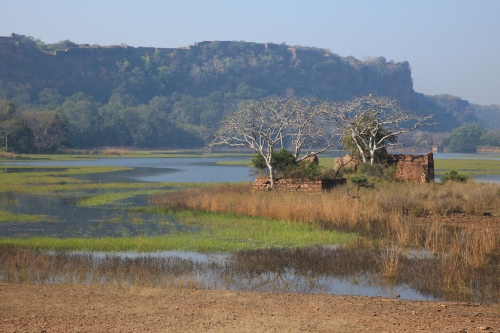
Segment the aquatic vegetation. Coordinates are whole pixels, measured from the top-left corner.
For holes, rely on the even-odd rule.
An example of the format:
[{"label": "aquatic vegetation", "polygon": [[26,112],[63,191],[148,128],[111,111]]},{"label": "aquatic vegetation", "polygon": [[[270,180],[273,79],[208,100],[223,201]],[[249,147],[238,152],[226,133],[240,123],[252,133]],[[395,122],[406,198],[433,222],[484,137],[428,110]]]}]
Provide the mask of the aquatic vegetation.
[{"label": "aquatic vegetation", "polygon": [[49,221],[53,221],[55,220],[51,217],[47,215],[41,215],[19,214],[14,214],[10,212],[2,210],[0,210],[0,223],[11,222],[30,222]]},{"label": "aquatic vegetation", "polygon": [[173,213],[179,220],[179,222],[193,227],[184,231],[173,231],[163,236],[149,237],[114,237],[92,238],[64,238],[42,237],[16,238],[0,238],[0,244],[48,250],[75,250],[98,251],[132,251],[144,252],[166,250],[177,250],[207,252],[231,252],[246,249],[254,249],[270,247],[299,247],[319,245],[331,245],[351,242],[359,237],[353,233],[345,233],[332,230],[325,230],[309,225],[262,218],[252,218],[228,214],[198,213],[187,211]]},{"label": "aquatic vegetation", "polygon": [[[195,253],[166,252],[144,253],[121,252],[117,253],[44,251],[6,245],[0,245],[0,283],[46,283],[137,286],[166,287],[185,287],[238,290],[264,292],[333,293],[348,294],[355,290],[356,295],[372,296],[375,288],[377,296],[394,297],[401,292],[401,299],[431,299],[453,301],[500,302],[500,291],[494,271],[474,268],[466,271],[467,280],[448,283],[441,265],[441,258],[421,252],[410,251],[400,248],[390,249],[380,248],[368,243],[359,242],[344,246],[333,247],[271,248],[244,250],[230,254],[202,255]],[[388,255],[396,263],[388,277],[385,264]]]},{"label": "aquatic vegetation", "polygon": [[78,205],[90,207],[108,205],[116,204],[122,200],[138,196],[139,195],[151,195],[161,193],[166,191],[164,189],[160,189],[154,190],[145,189],[143,190],[128,191],[112,192],[107,192],[102,194],[98,194],[78,201]]}]

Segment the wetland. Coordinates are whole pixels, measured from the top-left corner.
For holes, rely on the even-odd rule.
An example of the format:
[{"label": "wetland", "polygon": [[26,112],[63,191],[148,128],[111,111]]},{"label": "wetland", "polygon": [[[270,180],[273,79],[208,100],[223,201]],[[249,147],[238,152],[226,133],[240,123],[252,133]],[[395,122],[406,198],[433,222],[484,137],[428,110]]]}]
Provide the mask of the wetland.
[{"label": "wetland", "polygon": [[[188,287],[245,291],[379,296],[415,300],[460,300],[499,303],[500,299],[499,262],[498,186],[494,184],[474,184],[466,188],[445,187],[438,184],[420,191],[412,189],[407,196],[391,196],[387,193],[401,193],[397,185],[377,185],[376,192],[367,192],[357,201],[339,192],[295,198],[286,195],[271,200],[264,194],[249,199],[248,181],[252,178],[248,165],[249,156],[228,157],[111,158],[91,160],[12,162],[0,166],[0,282],[14,283],[67,284],[167,287]],[[480,170],[496,173],[497,163],[486,162],[486,166],[470,166],[472,175],[486,175]],[[366,207],[374,193],[383,200]],[[414,198],[425,198],[427,202],[419,206]],[[472,204],[472,197],[481,197],[480,203]],[[451,162],[440,168],[438,159],[436,168],[448,169]],[[246,207],[247,211],[239,211],[237,207]]]}]

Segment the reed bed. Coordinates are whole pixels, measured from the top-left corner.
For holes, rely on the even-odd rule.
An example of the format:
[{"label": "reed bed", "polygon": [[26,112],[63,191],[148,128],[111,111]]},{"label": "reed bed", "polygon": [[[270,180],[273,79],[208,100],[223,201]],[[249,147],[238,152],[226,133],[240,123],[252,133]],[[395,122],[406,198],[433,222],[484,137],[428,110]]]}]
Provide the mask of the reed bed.
[{"label": "reed bed", "polygon": [[325,279],[341,279],[357,285],[363,280],[369,285],[378,285],[386,289],[393,288],[397,290],[399,285],[407,285],[424,295],[444,300],[455,301],[500,302],[498,279],[493,270],[469,268],[467,274],[472,279],[455,281],[449,279],[440,262],[440,258],[431,256],[413,254],[404,249],[372,247],[367,241],[358,244],[338,247],[276,248],[255,249],[236,252],[225,257],[208,260],[187,259],[174,256],[156,256],[147,254],[129,257],[114,254],[66,252],[48,252],[4,245],[0,245],[0,283],[21,283],[76,284],[192,288],[226,289],[256,291],[316,293],[322,290]]},{"label": "reed bed", "polygon": [[0,159],[4,159],[2,158],[9,159],[13,159],[17,157],[18,156],[14,153],[10,152],[0,151]]},{"label": "reed bed", "polygon": [[250,185],[244,184],[171,192],[152,198],[151,204],[183,209],[230,213],[255,217],[260,216],[296,222],[308,223],[322,228],[356,232],[380,243],[389,249],[380,262],[382,273],[389,278],[398,276],[401,264],[400,258],[396,252],[389,250],[400,246],[422,249],[441,259],[440,277],[450,293],[453,289],[462,288],[478,271],[485,271],[496,276],[492,282],[500,290],[500,210],[500,187],[494,184],[468,183],[432,184],[417,184],[383,183],[377,185],[375,189],[362,189],[357,200],[347,195],[345,189],[338,189],[328,193],[286,193],[280,192],[252,193]]}]

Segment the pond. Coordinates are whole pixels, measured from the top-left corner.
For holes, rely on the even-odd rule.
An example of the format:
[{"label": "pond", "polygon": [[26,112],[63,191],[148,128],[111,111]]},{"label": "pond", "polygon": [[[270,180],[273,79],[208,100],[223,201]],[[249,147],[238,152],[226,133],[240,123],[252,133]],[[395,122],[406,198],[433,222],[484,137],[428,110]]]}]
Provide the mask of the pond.
[{"label": "pond", "polygon": [[[407,273],[396,280],[384,278],[379,269],[382,254],[372,249],[351,251],[335,248],[314,248],[302,250],[261,250],[232,253],[203,254],[190,252],[132,253],[86,253],[33,251],[2,248],[0,252],[0,281],[9,282],[111,284],[194,287],[202,288],[276,292],[313,293],[392,297],[415,300],[443,300],[498,301],[499,295],[489,292],[489,282],[484,283],[486,291],[478,284],[473,292],[467,296],[444,292],[437,284],[432,267],[436,265],[435,274],[439,274],[439,267],[432,260],[439,259],[425,256],[416,258],[403,253],[400,262],[408,266]],[[103,206],[90,207],[79,205],[79,201],[96,194],[98,190],[78,189],[69,192],[40,195],[14,192],[0,193],[0,212],[33,216],[33,221],[12,221],[0,222],[0,237],[30,237],[35,236],[92,238],[97,237],[156,236],[196,229],[167,214],[151,214],[130,210],[129,207],[146,205],[148,195],[138,195]],[[82,180],[103,184],[109,183],[214,182],[232,182],[251,181],[253,177],[248,167],[221,165],[217,163],[237,160],[248,161],[249,157],[200,158],[108,158],[92,160],[2,163],[4,172],[34,172],[36,167],[55,172],[76,166],[112,166],[131,167],[131,170],[81,175],[75,176]],[[21,251],[21,254],[12,252],[12,256],[32,265],[24,271],[17,266],[10,267],[7,255],[10,251]],[[480,175],[477,180],[500,182],[500,175]],[[159,190],[171,190],[167,185]],[[14,166],[27,166],[23,170]],[[43,270],[50,267],[50,273]],[[108,190],[115,193],[121,190]]]}]

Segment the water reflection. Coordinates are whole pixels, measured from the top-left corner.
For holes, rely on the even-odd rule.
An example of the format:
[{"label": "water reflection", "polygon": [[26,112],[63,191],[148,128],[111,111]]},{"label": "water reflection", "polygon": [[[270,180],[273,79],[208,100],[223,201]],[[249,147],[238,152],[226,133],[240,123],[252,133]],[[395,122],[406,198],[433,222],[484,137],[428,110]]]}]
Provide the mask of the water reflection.
[{"label": "water reflection", "polygon": [[292,293],[307,293],[391,297],[414,300],[440,300],[455,301],[500,302],[500,297],[495,278],[491,276],[476,277],[466,290],[445,285],[439,278],[440,258],[406,256],[396,278],[389,279],[384,277],[380,263],[383,251],[377,249],[317,248],[280,250],[276,249],[256,250],[240,252],[233,255],[224,254],[206,255],[195,253],[163,252],[151,254],[125,253],[84,253],[44,252],[0,246],[0,282],[15,283],[69,283],[111,285],[134,285],[160,287],[189,287],[246,291]]},{"label": "water reflection", "polygon": [[[50,195],[35,195],[9,192],[0,194],[0,210],[8,211],[13,214],[21,214],[36,215],[33,221],[11,222],[0,223],[0,237],[17,237],[44,236],[64,238],[71,237],[109,237],[132,236],[154,236],[167,234],[176,231],[183,231],[190,227],[179,223],[175,217],[167,215],[151,214],[130,211],[119,205],[111,209],[107,207],[84,207],[73,204],[79,199],[88,196],[88,192],[73,193],[69,195],[54,194]],[[146,198],[140,197],[135,200],[141,200],[143,205]]]}]

